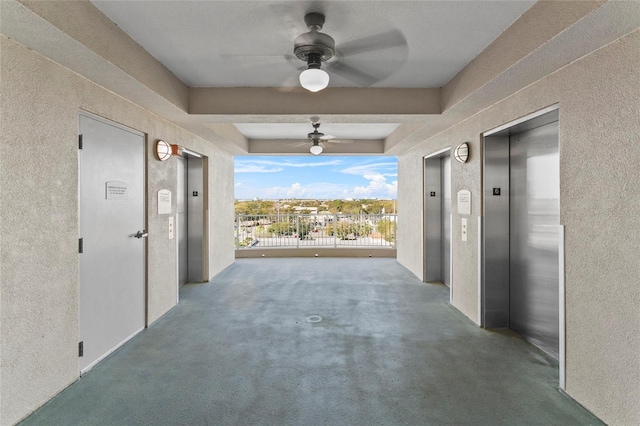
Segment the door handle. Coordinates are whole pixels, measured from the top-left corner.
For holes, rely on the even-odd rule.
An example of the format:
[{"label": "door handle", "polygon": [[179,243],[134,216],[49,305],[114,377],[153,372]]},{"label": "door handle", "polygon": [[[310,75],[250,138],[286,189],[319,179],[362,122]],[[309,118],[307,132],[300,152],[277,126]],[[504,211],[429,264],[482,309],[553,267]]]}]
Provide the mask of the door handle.
[{"label": "door handle", "polygon": [[148,232],[147,234],[146,230],[141,230],[143,231],[138,231],[137,233],[132,236],[139,239],[143,238],[147,238],[148,236]]}]

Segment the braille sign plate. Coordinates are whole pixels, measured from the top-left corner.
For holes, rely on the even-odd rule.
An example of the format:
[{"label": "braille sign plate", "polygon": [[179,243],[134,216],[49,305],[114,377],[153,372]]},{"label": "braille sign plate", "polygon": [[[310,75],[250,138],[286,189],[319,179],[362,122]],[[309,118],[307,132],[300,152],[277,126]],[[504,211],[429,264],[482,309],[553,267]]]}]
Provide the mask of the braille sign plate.
[{"label": "braille sign plate", "polygon": [[166,189],[162,189],[158,191],[158,214],[171,214],[171,197],[172,195],[170,190]]},{"label": "braille sign plate", "polygon": [[471,192],[468,190],[460,190],[457,194],[458,210],[458,214],[465,215],[471,215]]}]

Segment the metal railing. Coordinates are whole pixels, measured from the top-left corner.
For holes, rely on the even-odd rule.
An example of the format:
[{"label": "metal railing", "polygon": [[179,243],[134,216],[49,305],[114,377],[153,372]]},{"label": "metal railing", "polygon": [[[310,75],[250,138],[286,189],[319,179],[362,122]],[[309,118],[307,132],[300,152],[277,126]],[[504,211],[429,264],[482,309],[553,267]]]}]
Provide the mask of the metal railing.
[{"label": "metal railing", "polygon": [[370,247],[394,248],[396,243],[397,215],[379,214],[283,214],[279,215],[237,215],[235,223],[235,243],[236,249],[244,249],[274,247]]}]

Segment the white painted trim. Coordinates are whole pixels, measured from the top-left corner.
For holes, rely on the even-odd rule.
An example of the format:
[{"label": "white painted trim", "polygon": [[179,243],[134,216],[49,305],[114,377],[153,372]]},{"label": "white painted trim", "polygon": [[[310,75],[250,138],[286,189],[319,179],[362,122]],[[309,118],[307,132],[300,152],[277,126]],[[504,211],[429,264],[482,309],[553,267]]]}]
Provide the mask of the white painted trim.
[{"label": "white painted trim", "polygon": [[430,159],[428,158],[436,157],[440,155],[451,151],[451,147],[448,147],[434,152],[423,157],[423,160]]},{"label": "white painted trim", "polygon": [[89,112],[84,110],[79,110],[79,115],[84,116],[88,118],[93,119],[107,125],[118,128],[122,130],[126,131],[145,138],[145,154],[146,152],[146,134],[142,132],[132,128],[100,116]]},{"label": "white painted trim", "polygon": [[563,225],[559,225],[559,386],[561,390],[566,391],[566,318],[565,289],[565,229]]},{"label": "white painted trim", "polygon": [[478,285],[477,322],[478,326],[482,327],[482,309],[483,305],[482,301],[483,273],[483,228],[483,217],[478,215],[478,234],[477,245],[478,261],[477,265],[478,281]]},{"label": "white painted trim", "polygon": [[209,271],[210,263],[210,231],[211,227],[210,208],[209,185],[209,170],[210,164],[208,156],[202,156],[202,160],[203,172],[202,176],[203,180],[203,191],[204,195],[203,199],[204,209],[203,213],[204,217],[203,241],[202,254],[203,262],[202,267],[203,277],[203,282],[209,282],[212,278]]},{"label": "white painted trim", "polygon": [[143,330],[145,329],[142,327],[126,338],[93,362],[83,369],[81,370],[80,375],[84,375],[100,362],[106,358],[113,353]]},{"label": "white painted trim", "polygon": [[188,156],[197,157],[195,158],[200,158],[204,157],[200,154],[194,151],[190,150],[186,148],[182,148],[181,151],[182,154],[187,154]]},{"label": "white painted trim", "polygon": [[423,201],[423,207],[420,212],[422,220],[420,222],[421,228],[420,232],[422,244],[421,245],[421,250],[422,272],[421,281],[426,282],[426,249],[425,218],[425,210],[426,198],[425,194],[424,163],[423,164],[423,185],[422,189]]},{"label": "white painted trim", "polygon": [[517,125],[535,118],[555,110],[559,109],[559,103],[554,105],[550,106],[543,109],[527,115],[497,127],[488,131],[482,133],[482,136],[485,137],[490,136],[501,131]]}]

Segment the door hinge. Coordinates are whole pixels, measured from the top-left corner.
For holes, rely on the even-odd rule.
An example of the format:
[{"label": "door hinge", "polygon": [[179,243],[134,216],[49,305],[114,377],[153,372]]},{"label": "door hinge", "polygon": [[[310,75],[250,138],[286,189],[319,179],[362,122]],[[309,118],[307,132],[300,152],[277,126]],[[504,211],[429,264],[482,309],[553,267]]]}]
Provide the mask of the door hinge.
[{"label": "door hinge", "polygon": [[83,341],[80,341],[78,347],[78,355],[79,357],[83,357]]},{"label": "door hinge", "polygon": [[82,150],[83,148],[83,136],[81,133],[79,136],[79,149]]},{"label": "door hinge", "polygon": [[83,238],[79,238],[79,245],[78,247],[79,253],[83,253]]}]

